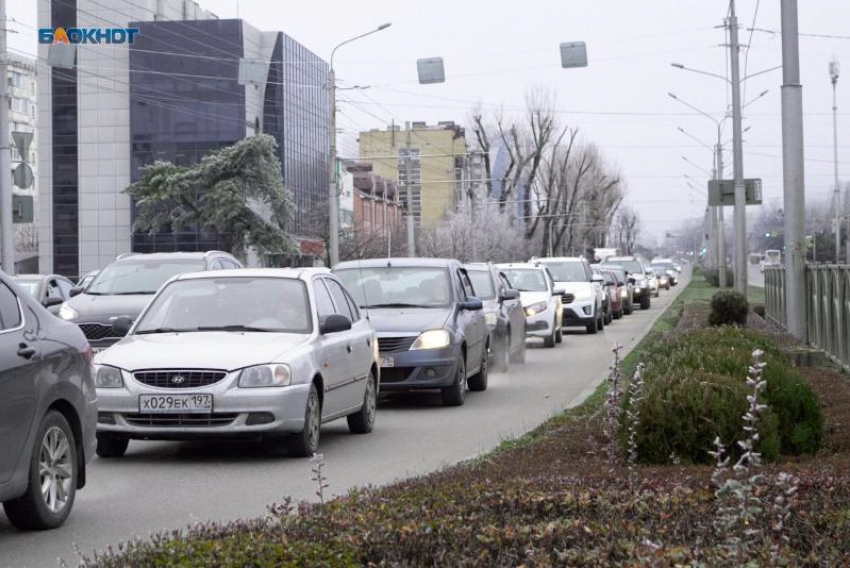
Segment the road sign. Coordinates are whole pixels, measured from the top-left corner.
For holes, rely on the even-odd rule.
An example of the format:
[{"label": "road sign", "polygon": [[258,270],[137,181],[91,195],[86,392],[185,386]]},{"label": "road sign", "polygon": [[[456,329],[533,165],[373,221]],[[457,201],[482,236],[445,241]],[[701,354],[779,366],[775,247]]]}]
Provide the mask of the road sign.
[{"label": "road sign", "polygon": [[420,84],[432,84],[445,82],[445,71],[443,57],[435,57],[433,58],[426,58],[417,60],[418,79]]},{"label": "road sign", "polygon": [[565,42],[560,44],[561,62],[563,68],[570,68],[587,67],[588,64],[586,42]]},{"label": "road sign", "polygon": [[34,179],[31,167],[25,163],[19,163],[13,170],[13,181],[16,186],[22,189],[27,189],[32,186]]},{"label": "road sign", "polygon": [[34,134],[30,132],[25,132],[13,131],[12,134],[13,141],[21,158],[21,162],[28,163],[29,148]]},{"label": "road sign", "polygon": [[[711,180],[708,182],[709,196],[709,206],[734,206],[734,180]],[[758,205],[762,204],[762,179],[745,179],[746,196],[746,205]]]},{"label": "road sign", "polygon": [[24,223],[32,223],[34,220],[33,210],[34,212],[33,197],[31,196],[19,195],[13,195],[12,211],[13,217],[13,223],[17,224]]}]

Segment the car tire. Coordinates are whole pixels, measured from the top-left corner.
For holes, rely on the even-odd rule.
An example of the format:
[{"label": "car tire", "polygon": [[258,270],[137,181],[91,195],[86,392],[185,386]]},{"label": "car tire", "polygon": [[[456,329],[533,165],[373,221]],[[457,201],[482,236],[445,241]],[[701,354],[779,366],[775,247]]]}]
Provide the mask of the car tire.
[{"label": "car tire", "polygon": [[586,325],[586,330],[587,334],[596,334],[598,331],[598,320],[595,319],[594,321]]},{"label": "car tire", "polygon": [[524,337],[519,348],[517,351],[511,354],[510,359],[511,363],[516,364],[524,364],[526,361],[526,341]]},{"label": "car tire", "polygon": [[622,318],[624,309],[622,306],[618,311],[613,313],[612,315],[613,319],[618,320]]},{"label": "car tire", "polygon": [[627,305],[624,311],[625,315],[632,315],[634,310],[634,307],[633,302]]},{"label": "car tire", "polygon": [[349,429],[352,434],[367,434],[373,431],[376,416],[377,402],[377,386],[374,374],[370,371],[365,388],[363,406],[355,413],[347,416],[347,421]]},{"label": "car tire", "polygon": [[[79,469],[77,448],[73,432],[66,418],[59,411],[49,410],[41,423],[32,452],[28,477],[28,486],[26,492],[18,498],[4,503],[4,510],[9,521],[20,530],[45,530],[59,527],[64,523],[71,511],[75,499]],[[48,482],[49,491],[46,496],[41,488]],[[47,470],[48,475],[42,478],[42,470]],[[61,504],[60,493],[64,493],[65,499]]]},{"label": "car tire", "polygon": [[489,358],[487,355],[489,349],[485,347],[485,351],[480,365],[479,372],[468,380],[468,387],[470,391],[482,392],[486,390],[488,386],[489,370]]},{"label": "car tire", "polygon": [[651,305],[651,299],[648,294],[644,295],[641,299],[640,304],[642,310],[646,310],[650,309]]},{"label": "car tire", "polygon": [[501,342],[497,342],[497,347],[493,354],[493,370],[499,372],[508,372],[510,364],[510,350],[511,340],[510,331],[506,331],[506,337]]},{"label": "car tire", "polygon": [[555,343],[560,345],[563,341],[563,328],[564,327],[560,326],[556,328],[555,337]]},{"label": "car tire", "polygon": [[130,440],[126,438],[119,438],[106,434],[97,434],[97,443],[96,452],[99,457],[104,458],[118,458],[124,456],[128,448]]},{"label": "car tire", "polygon": [[553,328],[552,333],[547,337],[544,338],[544,348],[554,348],[556,344],[556,333],[554,327]]},{"label": "car tire", "polygon": [[285,443],[289,454],[294,457],[312,457],[318,449],[321,426],[321,404],[315,384],[312,384],[308,396],[307,402],[305,408],[305,420],[304,427],[301,432],[287,436]]},{"label": "car tire", "polygon": [[465,401],[467,383],[466,376],[466,364],[463,356],[461,356],[458,362],[454,381],[452,385],[441,390],[441,395],[442,401],[445,406],[462,406]]}]

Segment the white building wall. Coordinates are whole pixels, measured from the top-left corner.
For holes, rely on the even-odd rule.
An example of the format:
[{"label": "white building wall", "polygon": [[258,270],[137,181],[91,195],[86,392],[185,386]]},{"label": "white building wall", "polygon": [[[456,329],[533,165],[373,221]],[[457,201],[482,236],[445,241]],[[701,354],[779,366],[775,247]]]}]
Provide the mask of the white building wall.
[{"label": "white building wall", "polygon": [[12,163],[13,169],[21,159],[12,141],[11,133],[16,131],[33,133],[33,137],[26,160],[33,172],[34,180],[31,187],[24,189],[13,187],[15,193],[34,197],[34,220],[37,228],[38,213],[38,145],[37,122],[38,118],[37,105],[37,67],[34,59],[13,54],[9,54],[9,64],[7,68],[7,74],[10,79],[14,76],[15,80],[11,87],[7,81],[7,93],[14,101],[9,115],[10,125],[9,141],[12,148]]}]

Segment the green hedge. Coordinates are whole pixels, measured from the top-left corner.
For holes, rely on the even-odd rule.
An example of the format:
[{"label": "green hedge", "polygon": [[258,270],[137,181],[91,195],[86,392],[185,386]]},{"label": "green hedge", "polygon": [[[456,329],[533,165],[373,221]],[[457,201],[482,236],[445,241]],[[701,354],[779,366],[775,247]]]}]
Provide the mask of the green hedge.
[{"label": "green hedge", "polygon": [[715,292],[711,300],[711,311],[709,317],[709,322],[711,326],[732,325],[746,326],[747,318],[749,310],[749,305],[747,299],[741,294],[737,292],[729,290]]},{"label": "green hedge", "polygon": [[746,411],[748,389],[745,382],[753,351],[758,348],[765,352],[764,378],[768,382],[763,399],[769,406],[760,424],[760,450],[767,461],[774,461],[781,455],[797,455],[817,452],[823,439],[823,418],[817,396],[766,337],[743,329],[728,326],[688,332],[664,341],[646,354],[645,386],[639,406],[640,418],[637,430],[638,454],[644,463],[668,463],[672,455],[688,463],[709,463],[713,439],[718,435],[726,446],[734,448],[737,440],[744,439],[742,416]]}]

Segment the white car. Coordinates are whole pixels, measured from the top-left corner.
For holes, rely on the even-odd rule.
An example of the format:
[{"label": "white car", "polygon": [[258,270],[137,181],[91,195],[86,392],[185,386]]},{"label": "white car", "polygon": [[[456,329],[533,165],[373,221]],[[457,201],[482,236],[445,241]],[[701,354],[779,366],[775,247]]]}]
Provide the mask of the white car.
[{"label": "white car", "polygon": [[651,297],[660,297],[660,290],[659,277],[655,270],[651,268],[646,268],[646,275]]},{"label": "white car", "polygon": [[593,270],[585,258],[578,257],[553,257],[532,259],[533,264],[547,268],[555,282],[557,287],[563,289],[564,293],[562,299],[564,325],[585,327],[588,334],[594,334],[604,329],[605,319],[603,307],[604,300],[603,277],[593,274]]},{"label": "white car", "polygon": [[562,341],[563,310],[561,300],[564,290],[557,288],[547,269],[529,264],[518,263],[516,264],[500,264],[496,267],[504,274],[513,288],[519,291],[521,301],[526,317],[526,336],[531,337],[538,337],[543,338],[545,347],[551,348]]},{"label": "white car", "polygon": [[261,438],[274,443],[283,442],[291,455],[309,457],[317,451],[322,423],[346,416],[351,433],[369,433],[374,426],[379,382],[376,333],[338,279],[329,273],[307,269],[244,269],[185,274],[172,278],[158,292],[133,325],[128,318],[118,318],[114,325],[129,332],[122,340],[95,358],[95,381],[99,403],[97,452],[103,457],[123,456],[131,439]]}]

